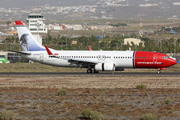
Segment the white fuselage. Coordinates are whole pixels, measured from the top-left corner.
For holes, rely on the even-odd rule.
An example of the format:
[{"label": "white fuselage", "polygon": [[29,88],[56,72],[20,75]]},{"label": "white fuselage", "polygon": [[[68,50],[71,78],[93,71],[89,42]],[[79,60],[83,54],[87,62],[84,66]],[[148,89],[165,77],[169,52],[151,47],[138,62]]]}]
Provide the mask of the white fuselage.
[{"label": "white fuselage", "polygon": [[52,58],[48,55],[46,51],[33,51],[32,50],[31,55],[22,55],[22,57],[38,62],[45,64],[62,67],[73,67],[77,66],[76,64],[72,64],[65,58],[70,58],[80,60],[91,61],[101,63],[114,63],[115,65],[115,67],[132,68],[133,68],[133,61],[134,61],[133,57],[134,51],[52,51],[52,52],[56,58]]}]

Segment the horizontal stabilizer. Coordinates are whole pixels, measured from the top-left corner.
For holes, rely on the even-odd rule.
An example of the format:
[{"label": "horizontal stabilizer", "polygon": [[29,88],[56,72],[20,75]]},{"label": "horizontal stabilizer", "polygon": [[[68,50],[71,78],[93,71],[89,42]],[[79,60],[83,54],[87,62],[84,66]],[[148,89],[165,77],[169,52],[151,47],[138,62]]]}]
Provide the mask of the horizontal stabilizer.
[{"label": "horizontal stabilizer", "polygon": [[31,55],[31,53],[30,52],[20,51],[7,50],[7,51],[14,52],[27,55]]}]

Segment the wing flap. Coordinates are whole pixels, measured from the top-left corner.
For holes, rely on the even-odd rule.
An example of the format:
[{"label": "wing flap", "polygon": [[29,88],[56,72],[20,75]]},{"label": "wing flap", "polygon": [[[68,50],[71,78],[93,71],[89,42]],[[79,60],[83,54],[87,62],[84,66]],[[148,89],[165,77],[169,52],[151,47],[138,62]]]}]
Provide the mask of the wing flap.
[{"label": "wing flap", "polygon": [[92,61],[79,59],[68,59],[68,62],[73,63],[77,63],[78,64],[82,63],[94,65],[98,63],[97,61]]}]

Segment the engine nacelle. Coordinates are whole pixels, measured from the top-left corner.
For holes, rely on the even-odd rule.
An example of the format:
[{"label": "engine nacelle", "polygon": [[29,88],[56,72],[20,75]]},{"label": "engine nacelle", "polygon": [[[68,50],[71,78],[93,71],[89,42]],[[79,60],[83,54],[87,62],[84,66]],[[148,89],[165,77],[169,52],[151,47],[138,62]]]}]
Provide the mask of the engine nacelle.
[{"label": "engine nacelle", "polygon": [[99,63],[95,65],[95,70],[98,71],[115,71],[115,64],[113,63]]},{"label": "engine nacelle", "polygon": [[115,71],[124,71],[126,69],[119,67],[117,67],[116,66]]}]

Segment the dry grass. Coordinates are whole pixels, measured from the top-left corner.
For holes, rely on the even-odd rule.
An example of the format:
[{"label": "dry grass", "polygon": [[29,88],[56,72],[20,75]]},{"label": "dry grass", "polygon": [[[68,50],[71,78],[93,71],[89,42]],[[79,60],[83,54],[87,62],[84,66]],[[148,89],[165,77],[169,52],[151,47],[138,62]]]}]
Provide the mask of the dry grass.
[{"label": "dry grass", "polygon": [[9,64],[1,64],[0,71],[1,72],[85,72],[86,69],[76,68],[71,68],[59,67],[46,65],[38,63],[11,63]]},{"label": "dry grass", "polygon": [[[100,92],[104,93],[107,89],[112,88],[135,88],[139,84],[144,84],[150,88],[169,88],[178,89],[180,88],[180,84],[179,77],[177,76],[135,76],[137,77],[131,76],[120,76],[122,77],[116,76],[67,76],[63,75],[57,76],[59,75],[54,76],[50,76],[46,75],[42,76],[35,76],[31,75],[33,76],[1,76],[0,79],[0,87],[4,87],[8,90],[12,90],[9,88],[14,87],[18,87],[37,88],[47,88],[45,89],[52,88],[58,88],[58,90],[61,88],[70,88],[74,89],[79,88],[97,88],[102,90],[98,92]],[[146,91],[146,89],[141,89],[141,90],[144,91],[143,95]],[[152,94],[150,93],[148,92],[148,94]]]},{"label": "dry grass", "polygon": [[[79,68],[75,68],[59,67],[51,66],[38,63],[32,63],[34,64],[26,63],[13,63],[9,64],[0,64],[1,65],[0,70],[1,74],[3,72],[86,72],[86,69],[82,68],[83,69]],[[123,72],[157,72],[157,69],[128,69],[130,68],[124,70],[126,71]],[[171,67],[167,68],[168,69],[161,72],[180,72],[180,64],[177,64]]]},{"label": "dry grass", "polygon": [[[180,86],[179,81],[179,77],[175,76],[169,77],[171,76],[135,76],[137,77],[131,76],[110,76],[92,76],[90,77],[84,76],[21,76],[0,76],[0,108],[5,111],[13,111],[16,115],[16,119],[30,120],[37,119],[41,120],[46,119],[76,120],[82,116],[82,109],[90,109],[102,113],[105,119],[115,120],[124,119],[140,119],[144,114],[144,118],[154,118],[155,115],[159,119],[178,119],[180,108],[180,102],[179,92]],[[64,96],[56,96],[57,92],[60,88],[66,89],[69,92]],[[147,84],[148,89],[135,89],[136,84]],[[167,98],[171,100],[171,104],[165,104],[164,101]],[[148,93],[150,96],[144,96],[144,93]],[[4,114],[3,111],[0,111],[0,115]],[[145,113],[152,113],[153,116],[149,115]]]}]

